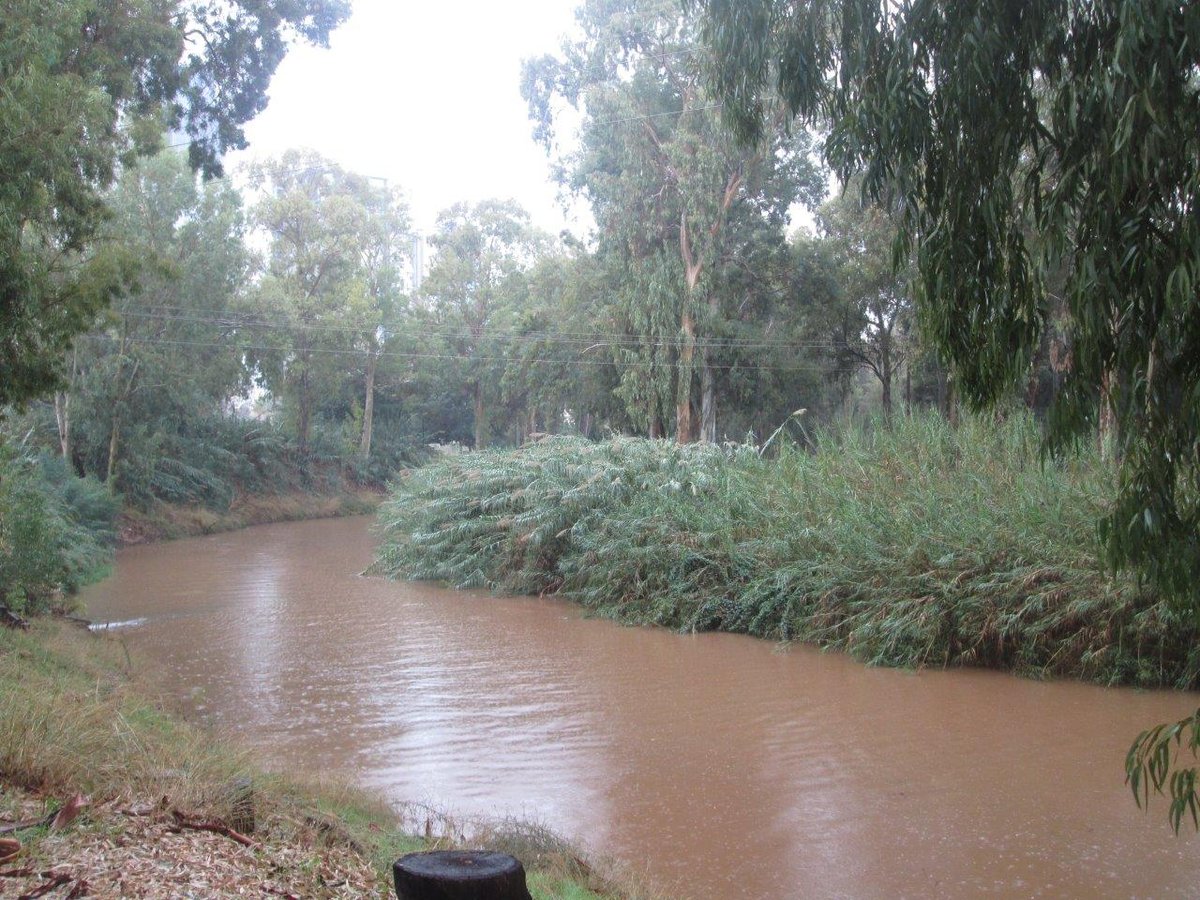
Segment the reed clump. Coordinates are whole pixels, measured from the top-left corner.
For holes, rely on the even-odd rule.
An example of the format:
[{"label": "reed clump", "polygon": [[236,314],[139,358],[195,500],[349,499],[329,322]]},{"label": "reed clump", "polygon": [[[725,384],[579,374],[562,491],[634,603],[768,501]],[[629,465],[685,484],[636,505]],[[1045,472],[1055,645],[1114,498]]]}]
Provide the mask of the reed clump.
[{"label": "reed clump", "polygon": [[404,475],[379,513],[383,538],[376,568],[386,575],[526,593],[556,593],[611,618],[687,630],[725,630],[846,650],[865,662],[894,666],[987,666],[1038,676],[1074,676],[1103,683],[1194,688],[1200,684],[1200,650],[1196,624],[1127,576],[1109,573],[1101,560],[1096,526],[1113,491],[1113,471],[1085,448],[1069,459],[1044,460],[1036,423],[1017,415],[1003,424],[971,419],[955,428],[932,415],[816,435],[813,448],[785,447],[768,459],[749,445],[689,446],[623,437],[600,443],[558,436],[514,451],[492,451],[447,458]]}]

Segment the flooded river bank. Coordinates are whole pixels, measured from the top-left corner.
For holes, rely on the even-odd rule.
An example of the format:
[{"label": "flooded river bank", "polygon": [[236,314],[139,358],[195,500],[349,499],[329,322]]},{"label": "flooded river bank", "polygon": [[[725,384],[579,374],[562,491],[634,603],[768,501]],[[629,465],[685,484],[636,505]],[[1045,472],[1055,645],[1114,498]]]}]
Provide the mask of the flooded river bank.
[{"label": "flooded river bank", "polygon": [[145,620],[112,632],[162,668],[162,682],[184,707],[257,748],[275,767],[312,773],[341,773],[396,800],[421,801],[463,814],[518,815],[542,821],[581,843],[646,871],[672,896],[704,898],[959,896],[1194,896],[1200,877],[1200,839],[1171,833],[1161,803],[1148,816],[1137,809],[1121,779],[1124,754],[1138,730],[1195,709],[1198,695],[1109,690],[1073,683],[1037,683],[987,671],[909,672],[866,668],[843,656],[723,634],[685,636],[582,618],[580,610],[562,601],[499,597],[358,577],[371,560],[370,519],[347,519],[272,526],[121,551],[113,577],[84,591],[87,615],[99,621]]}]

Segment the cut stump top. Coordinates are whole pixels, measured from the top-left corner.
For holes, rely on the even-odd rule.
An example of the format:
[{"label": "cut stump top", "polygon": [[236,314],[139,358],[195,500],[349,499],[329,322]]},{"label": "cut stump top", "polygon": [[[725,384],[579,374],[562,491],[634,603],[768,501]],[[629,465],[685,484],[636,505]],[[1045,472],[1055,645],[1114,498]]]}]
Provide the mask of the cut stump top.
[{"label": "cut stump top", "polygon": [[398,900],[530,900],[523,867],[517,859],[506,854],[487,851],[428,851],[405,855],[392,865]]}]

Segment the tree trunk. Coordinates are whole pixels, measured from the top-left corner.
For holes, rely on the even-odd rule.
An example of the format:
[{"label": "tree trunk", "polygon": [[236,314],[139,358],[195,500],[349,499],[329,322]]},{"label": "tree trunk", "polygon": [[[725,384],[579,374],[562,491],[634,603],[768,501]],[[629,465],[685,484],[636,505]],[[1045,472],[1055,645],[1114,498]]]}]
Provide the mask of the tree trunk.
[{"label": "tree trunk", "polygon": [[301,453],[307,452],[310,426],[310,413],[309,382],[307,368],[302,372],[298,388],[297,431],[298,446]]},{"label": "tree trunk", "polygon": [[70,395],[67,391],[55,392],[54,402],[60,448],[63,459],[69,463],[71,459],[70,430]]},{"label": "tree trunk", "polygon": [[[717,403],[715,395],[715,370],[712,357],[715,351],[711,347],[702,353],[701,388],[701,413],[700,438],[701,442],[717,443]],[[716,292],[710,291],[708,301],[709,321],[709,331],[712,331],[712,323],[716,321],[720,311],[718,298]]]},{"label": "tree trunk", "polygon": [[685,303],[685,309],[682,316],[681,329],[683,339],[680,354],[679,375],[676,394],[676,441],[680,444],[693,442],[693,428],[691,398],[692,379],[695,350],[695,322],[690,309],[690,288],[689,296]]},{"label": "tree trunk", "polygon": [[476,450],[484,449],[486,437],[486,430],[485,410],[482,380],[476,380],[474,387],[474,446]]},{"label": "tree trunk", "polygon": [[77,357],[77,350],[73,348],[72,352],[70,376],[64,391],[56,392],[54,399],[56,419],[62,458],[71,465],[71,434],[70,401],[76,378],[78,368]]},{"label": "tree trunk", "polygon": [[911,417],[912,413],[912,391],[911,364],[912,352],[911,349],[904,363],[905,369],[905,410],[906,416]]},{"label": "tree trunk", "polygon": [[701,442],[716,443],[717,439],[717,413],[715,393],[715,374],[711,361],[710,356],[707,352],[703,354],[701,376],[701,424],[699,437]]},{"label": "tree trunk", "polygon": [[106,475],[105,481],[111,491],[115,489],[114,480],[118,448],[119,434],[119,414],[114,412],[111,422],[111,426]]},{"label": "tree trunk", "polygon": [[374,389],[378,359],[378,355],[372,351],[369,357],[367,366],[362,431],[360,446],[360,453],[365,458],[369,458],[371,449],[373,427]]},{"label": "tree trunk", "polygon": [[881,400],[884,417],[887,422],[892,422],[893,412],[892,383],[894,375],[890,350],[890,342],[886,333],[881,333],[882,338],[880,346],[880,378],[882,390],[881,395]]},{"label": "tree trunk", "polygon": [[1099,402],[1100,406],[1097,439],[1101,460],[1108,463],[1113,457],[1116,429],[1116,422],[1115,411],[1113,406],[1111,384],[1111,371],[1106,370],[1102,376]]},{"label": "tree trunk", "polygon": [[957,394],[952,376],[947,375],[945,382],[945,406],[944,413],[950,425],[956,427],[958,424],[959,415]]},{"label": "tree trunk", "polygon": [[[115,490],[114,478],[115,474],[119,444],[120,410],[132,395],[136,378],[140,367],[140,360],[134,362],[123,390],[119,383],[121,373],[119,368],[117,375],[117,391],[113,399],[113,408],[106,477],[106,482],[111,490]],[[126,342],[123,334],[120,354],[123,360],[125,354]]]}]

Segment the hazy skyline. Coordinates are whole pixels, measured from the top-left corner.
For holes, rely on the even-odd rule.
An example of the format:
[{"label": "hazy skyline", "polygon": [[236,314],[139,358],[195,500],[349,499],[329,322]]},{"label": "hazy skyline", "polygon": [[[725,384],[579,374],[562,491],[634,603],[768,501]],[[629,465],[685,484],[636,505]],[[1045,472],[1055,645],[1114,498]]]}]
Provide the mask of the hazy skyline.
[{"label": "hazy skyline", "polygon": [[394,0],[355,0],[351,18],[333,34],[330,49],[294,46],[272,80],[269,107],[245,128],[251,147],[228,157],[230,171],[250,160],[277,157],[289,148],[311,148],[351,171],[382,178],[403,189],[410,204],[415,229],[428,233],[438,212],[457,201],[475,202],[490,197],[517,199],[530,213],[535,224],[555,234],[566,226],[579,233],[588,229],[588,220],[568,222],[560,210],[545,153],[531,138],[531,125],[519,88],[522,59],[556,51],[574,23],[575,0],[528,0],[518,6],[475,0],[451,4],[399,3]]}]

